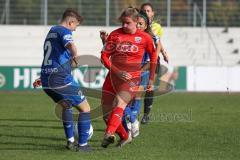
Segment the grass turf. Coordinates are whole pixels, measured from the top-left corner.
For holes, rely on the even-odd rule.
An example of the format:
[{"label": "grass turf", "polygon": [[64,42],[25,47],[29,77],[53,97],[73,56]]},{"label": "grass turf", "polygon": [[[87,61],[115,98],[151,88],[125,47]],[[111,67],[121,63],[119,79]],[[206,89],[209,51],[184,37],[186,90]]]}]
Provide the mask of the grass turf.
[{"label": "grass turf", "polygon": [[[151,123],[141,126],[141,134],[130,144],[125,146],[121,150],[112,146],[104,150],[100,146],[105,126],[100,116],[96,116],[93,122],[94,134],[89,144],[95,149],[90,153],[83,153],[68,151],[64,148],[65,143],[64,134],[61,123],[56,116],[54,103],[42,92],[0,92],[0,160],[13,159],[24,160],[29,159],[40,160],[85,159],[95,159],[99,160],[104,159],[136,159],[181,160],[210,160],[219,159],[228,160],[240,159],[240,155],[239,151],[240,145],[240,105],[240,94],[194,93],[172,93],[155,98],[153,110],[151,116]],[[90,105],[94,107],[98,107],[100,101],[93,98],[89,98]]]}]

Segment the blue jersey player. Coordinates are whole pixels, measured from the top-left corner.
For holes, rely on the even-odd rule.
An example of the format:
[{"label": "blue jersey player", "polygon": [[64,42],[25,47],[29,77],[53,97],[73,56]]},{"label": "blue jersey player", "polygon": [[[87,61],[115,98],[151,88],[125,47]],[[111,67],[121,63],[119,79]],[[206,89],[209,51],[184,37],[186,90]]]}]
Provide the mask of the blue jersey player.
[{"label": "blue jersey player", "polygon": [[[78,13],[78,12],[72,9],[67,9],[63,14],[60,25],[54,26],[51,28],[46,37],[44,44],[44,57],[41,68],[41,81],[44,92],[55,102],[60,106],[62,111],[61,114],[64,129],[67,140],[66,149],[75,149],[78,151],[90,151],[91,149],[88,144],[88,140],[90,125],[90,107],[84,95],[82,95],[79,84],[75,82],[72,75],[71,76],[72,67],[78,65],[77,59],[78,53],[72,37],[72,32],[76,30],[77,26],[82,22],[82,17]],[[76,107],[79,112],[78,121],[78,132],[79,136],[78,143],[77,146],[74,141],[74,127],[73,118],[72,107]]]}]

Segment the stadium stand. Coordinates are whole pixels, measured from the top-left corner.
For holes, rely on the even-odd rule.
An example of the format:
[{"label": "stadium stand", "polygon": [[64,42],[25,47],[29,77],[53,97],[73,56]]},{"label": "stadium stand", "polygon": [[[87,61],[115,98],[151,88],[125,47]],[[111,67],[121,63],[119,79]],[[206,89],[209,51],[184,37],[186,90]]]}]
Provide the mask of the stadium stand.
[{"label": "stadium stand", "polygon": [[[236,53],[239,48],[239,44],[240,42],[238,37],[239,31],[237,28],[231,28],[228,33],[222,33],[222,28],[171,28],[169,29],[165,29],[164,42],[167,46],[168,51],[171,56],[171,60],[173,64],[180,65],[221,65],[230,66],[235,65],[239,62],[240,57],[237,53],[232,55],[234,49]],[[233,43],[227,43],[228,39],[233,39]]]},{"label": "stadium stand", "polygon": [[[240,37],[239,39],[240,30],[236,28],[229,28],[227,32],[223,32],[223,28],[205,28],[197,27],[199,28],[181,27],[164,28],[164,35],[162,40],[170,56],[170,63],[173,65],[183,66],[196,65],[216,65],[233,66],[239,64],[240,57],[239,55]],[[0,64],[5,66],[20,65],[40,65],[42,60],[42,47],[45,36],[50,26],[1,26],[0,34],[2,39],[0,45],[2,51],[0,54]],[[79,52],[82,55],[90,54],[99,57],[102,46],[99,36],[99,32],[102,28],[109,32],[115,29],[117,27],[112,27],[80,26],[74,35]],[[230,39],[232,42],[228,43]]]}]

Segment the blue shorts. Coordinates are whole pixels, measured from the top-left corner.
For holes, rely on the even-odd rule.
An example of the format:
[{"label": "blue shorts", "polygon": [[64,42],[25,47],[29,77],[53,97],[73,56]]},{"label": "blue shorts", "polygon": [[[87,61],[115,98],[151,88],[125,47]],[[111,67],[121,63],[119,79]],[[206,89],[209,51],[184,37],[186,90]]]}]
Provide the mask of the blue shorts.
[{"label": "blue shorts", "polygon": [[44,91],[53,101],[57,103],[61,101],[63,101],[67,103],[69,107],[77,106],[81,103],[86,99],[84,95],[82,93],[80,89],[79,83],[73,82],[72,83],[63,87],[60,87],[56,89],[44,89]]},{"label": "blue shorts", "polygon": [[140,85],[145,87],[143,88],[146,89],[149,79],[149,71],[146,71],[142,73],[141,76],[141,81]]}]

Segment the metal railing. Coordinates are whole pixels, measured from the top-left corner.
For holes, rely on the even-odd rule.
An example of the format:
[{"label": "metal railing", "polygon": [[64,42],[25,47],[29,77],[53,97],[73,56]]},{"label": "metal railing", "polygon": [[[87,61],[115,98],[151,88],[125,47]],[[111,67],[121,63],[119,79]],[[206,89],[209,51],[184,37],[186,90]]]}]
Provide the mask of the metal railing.
[{"label": "metal railing", "polygon": [[[39,0],[0,0],[0,24],[12,24],[35,25],[50,25],[58,23],[62,13],[67,8],[75,8],[82,14],[85,20],[83,25],[92,25],[109,26],[118,25],[117,18],[120,14],[123,8],[130,6],[138,7],[147,0],[97,0]],[[200,12],[202,16],[204,24],[208,26],[240,26],[240,0],[222,0],[218,1],[214,0],[149,0],[153,5],[155,9],[155,16],[156,20],[160,21],[163,26],[197,26],[201,25],[198,17]],[[196,9],[197,6],[198,12]]]}]

